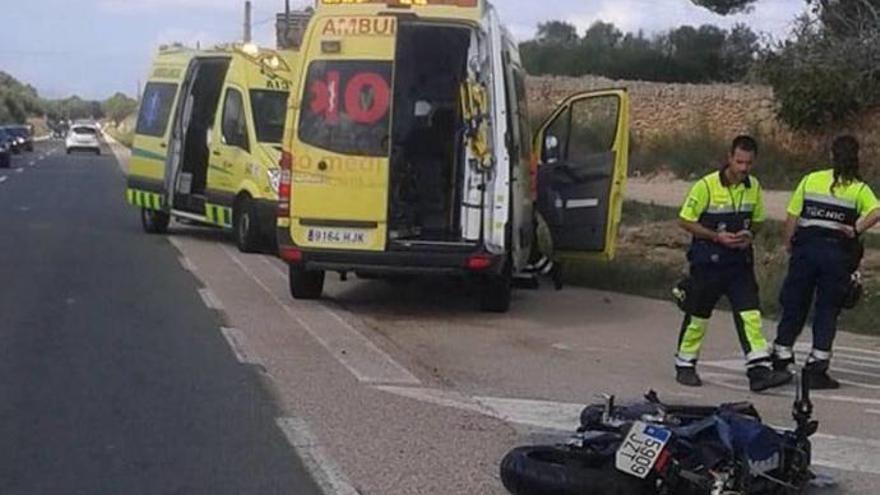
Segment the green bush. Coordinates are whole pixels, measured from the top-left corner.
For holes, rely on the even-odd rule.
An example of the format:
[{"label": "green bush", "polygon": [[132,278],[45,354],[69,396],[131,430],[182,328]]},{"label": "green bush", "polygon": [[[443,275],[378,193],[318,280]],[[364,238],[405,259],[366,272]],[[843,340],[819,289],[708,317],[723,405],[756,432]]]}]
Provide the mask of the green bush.
[{"label": "green bush", "polygon": [[[720,166],[726,158],[729,148],[730,138],[721,138],[711,132],[703,125],[691,130],[682,130],[663,135],[646,142],[635,143],[632,147],[630,169],[641,174],[649,174],[665,168],[673,172],[675,176],[685,180],[693,180]],[[766,189],[788,189],[794,187],[805,173],[821,164],[821,160],[816,157],[804,156],[791,152],[769,139],[764,140],[759,132],[750,132],[759,141],[759,154],[754,174]]]}]

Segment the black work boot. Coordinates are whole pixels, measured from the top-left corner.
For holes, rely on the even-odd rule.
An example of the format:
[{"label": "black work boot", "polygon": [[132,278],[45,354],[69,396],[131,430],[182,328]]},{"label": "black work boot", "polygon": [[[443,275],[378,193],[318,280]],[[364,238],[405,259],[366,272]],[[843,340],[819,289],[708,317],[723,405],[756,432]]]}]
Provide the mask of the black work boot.
[{"label": "black work boot", "polygon": [[691,387],[698,387],[702,386],[702,382],[694,367],[680,367],[676,366],[676,381],[680,384]]},{"label": "black work boot", "polygon": [[809,388],[812,390],[831,390],[840,388],[840,383],[828,374],[829,362],[827,361],[819,361],[817,362],[808,363],[805,367],[806,377],[809,382]]},{"label": "black work boot", "polygon": [[747,374],[749,381],[750,390],[754,392],[758,392],[783,385],[791,381],[794,376],[787,371],[779,371],[771,369],[770,367],[761,365],[753,367],[747,370]]},{"label": "black work boot", "polygon": [[791,373],[792,371],[791,369],[795,363],[794,357],[790,358],[783,359],[774,354],[772,358],[772,366],[773,370],[778,371],[785,371]]}]

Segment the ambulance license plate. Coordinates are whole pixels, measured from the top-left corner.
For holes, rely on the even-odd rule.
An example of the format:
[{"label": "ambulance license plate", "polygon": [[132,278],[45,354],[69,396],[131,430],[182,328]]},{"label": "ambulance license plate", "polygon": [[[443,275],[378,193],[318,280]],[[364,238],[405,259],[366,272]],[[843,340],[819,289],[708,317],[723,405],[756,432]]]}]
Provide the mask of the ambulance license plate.
[{"label": "ambulance license plate", "polygon": [[671,432],[665,428],[636,421],[631,428],[629,433],[619,448],[616,454],[616,468],[625,473],[644,479],[650,473],[671,436]]},{"label": "ambulance license plate", "polygon": [[354,229],[326,228],[316,227],[308,228],[307,235],[308,243],[317,244],[343,246],[364,246],[369,244],[369,232],[364,230]]}]

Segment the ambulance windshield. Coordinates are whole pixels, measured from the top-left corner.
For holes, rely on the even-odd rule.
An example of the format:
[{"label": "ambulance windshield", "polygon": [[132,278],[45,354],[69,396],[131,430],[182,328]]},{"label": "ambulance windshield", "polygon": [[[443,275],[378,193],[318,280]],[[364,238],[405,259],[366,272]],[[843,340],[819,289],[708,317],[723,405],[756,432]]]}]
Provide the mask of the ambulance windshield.
[{"label": "ambulance windshield", "polygon": [[289,92],[261,90],[250,90],[251,100],[257,141],[263,143],[280,144],[283,138]]}]

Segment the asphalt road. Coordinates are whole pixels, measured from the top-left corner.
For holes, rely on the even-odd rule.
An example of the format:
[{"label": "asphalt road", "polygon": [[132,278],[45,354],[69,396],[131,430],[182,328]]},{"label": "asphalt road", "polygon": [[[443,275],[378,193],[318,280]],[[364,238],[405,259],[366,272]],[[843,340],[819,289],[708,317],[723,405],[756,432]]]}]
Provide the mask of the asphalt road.
[{"label": "asphalt road", "polygon": [[124,177],[108,150],[100,157],[88,154],[65,156],[61,143],[43,143],[34,152],[15,157],[11,169],[0,169],[0,392],[0,494],[314,494],[319,492],[278,421],[280,414],[261,367],[240,364],[221,333],[222,315],[202,304],[197,280],[179,264],[176,250],[163,238],[143,235],[136,210],[124,206]]}]

